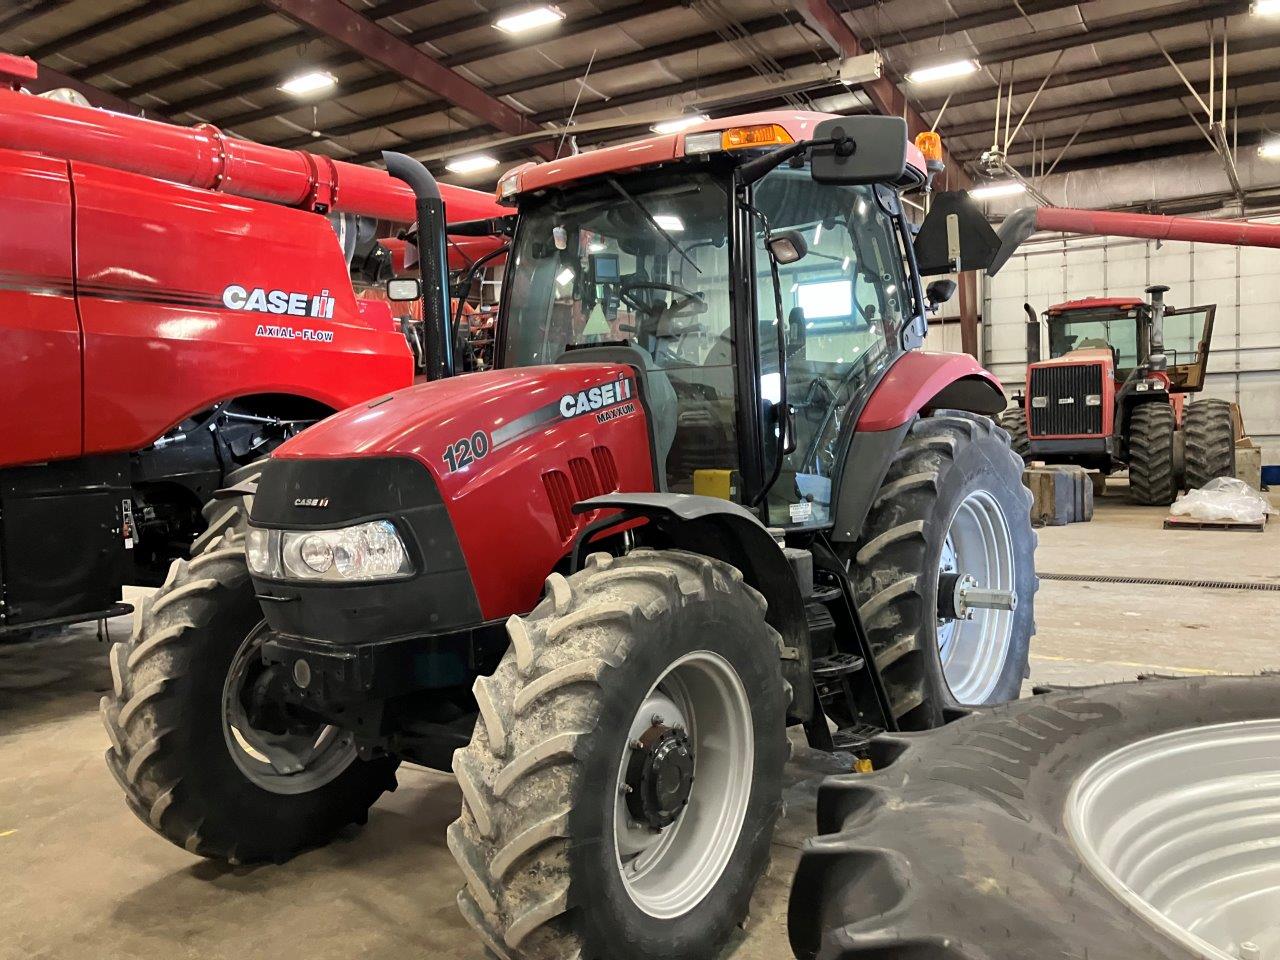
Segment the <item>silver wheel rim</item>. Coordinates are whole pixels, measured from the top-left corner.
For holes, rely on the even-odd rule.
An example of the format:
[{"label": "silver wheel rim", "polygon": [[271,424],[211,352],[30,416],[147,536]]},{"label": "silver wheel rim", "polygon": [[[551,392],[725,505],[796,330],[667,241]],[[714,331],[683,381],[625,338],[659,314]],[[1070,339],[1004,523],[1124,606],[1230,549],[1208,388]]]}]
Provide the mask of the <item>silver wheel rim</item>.
[{"label": "silver wheel rim", "polygon": [[1146,739],[1112,752],[1079,775],[1068,796],[1065,815],[1067,829],[1083,861],[1127,906],[1201,958],[1267,960],[1280,956],[1280,720],[1261,720],[1192,728]]},{"label": "silver wheel rim", "polygon": [[312,731],[281,734],[258,730],[250,724],[241,699],[241,693],[260,659],[262,645],[271,632],[263,621],[242,642],[233,660],[224,684],[221,713],[224,737],[233,760],[242,773],[254,784],[272,793],[294,795],[310,792],[323,786],[337,777],[355,760],[357,752],[351,735],[332,725],[318,724]]},{"label": "silver wheel rim", "polygon": [[[1013,612],[986,608],[974,610],[973,619],[939,620],[937,624],[937,642],[944,678],[955,700],[962,704],[984,704],[993,696],[1003,674],[1011,643],[1013,624]],[[972,576],[980,587],[1015,591],[1015,560],[1011,534],[1002,510],[993,496],[986,490],[976,490],[968,494],[953,514],[941,552],[938,574],[955,573]]]},{"label": "silver wheel rim", "polygon": [[[673,662],[649,691],[632,722],[618,770],[614,824],[616,862],[625,887],[633,902],[649,916],[669,920],[687,913],[705,898],[724,872],[739,839],[752,787],[754,750],[753,726],[746,690],[735,669],[722,657],[710,651],[695,651]],[[668,726],[682,725],[688,733],[694,755],[694,781],[688,804],[673,823],[656,833],[631,817],[623,793],[631,743],[649,727],[655,714]]]}]

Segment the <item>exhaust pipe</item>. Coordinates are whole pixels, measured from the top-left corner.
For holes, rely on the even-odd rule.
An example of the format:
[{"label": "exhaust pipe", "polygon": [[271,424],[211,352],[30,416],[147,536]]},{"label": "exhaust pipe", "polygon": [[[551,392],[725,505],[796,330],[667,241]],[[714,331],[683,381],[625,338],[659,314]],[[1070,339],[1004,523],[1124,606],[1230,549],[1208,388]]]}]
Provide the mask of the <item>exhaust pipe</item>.
[{"label": "exhaust pipe", "polygon": [[1041,324],[1040,319],[1035,310],[1029,303],[1024,303],[1024,308],[1027,318],[1025,323],[1027,363],[1032,364],[1038,363],[1041,359]]},{"label": "exhaust pipe", "polygon": [[438,183],[422,163],[402,153],[385,151],[382,155],[390,175],[406,183],[414,193],[418,228],[417,234],[419,265],[422,287],[425,359],[424,372],[428,380],[442,379],[455,373],[451,327],[445,208]]}]

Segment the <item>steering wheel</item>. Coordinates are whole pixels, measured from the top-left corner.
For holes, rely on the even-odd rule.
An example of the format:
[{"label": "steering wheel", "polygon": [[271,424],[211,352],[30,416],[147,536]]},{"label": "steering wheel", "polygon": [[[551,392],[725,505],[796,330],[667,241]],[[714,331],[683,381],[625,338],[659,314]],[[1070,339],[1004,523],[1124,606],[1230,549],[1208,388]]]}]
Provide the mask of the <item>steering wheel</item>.
[{"label": "steering wheel", "polygon": [[[619,298],[632,310],[652,315],[658,313],[660,309],[665,310],[670,314],[678,314],[681,310],[694,304],[698,304],[705,308],[706,304],[705,297],[702,293],[691,291],[676,284],[652,281],[633,281],[622,284],[619,290]],[[669,308],[664,304],[644,303],[632,296],[632,292],[641,289],[654,289],[674,294],[677,299],[673,300]]]}]

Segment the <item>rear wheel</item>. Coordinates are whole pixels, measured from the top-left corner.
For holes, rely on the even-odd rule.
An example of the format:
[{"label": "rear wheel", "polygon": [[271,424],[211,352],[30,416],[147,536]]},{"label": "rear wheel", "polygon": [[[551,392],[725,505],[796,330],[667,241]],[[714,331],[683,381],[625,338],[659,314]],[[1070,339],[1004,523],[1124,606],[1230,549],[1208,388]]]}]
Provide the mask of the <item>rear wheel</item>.
[{"label": "rear wheel", "polygon": [[1031,460],[1031,451],[1026,411],[1021,405],[1005,410],[999,417],[999,424],[1009,433],[1011,449],[1025,461]]},{"label": "rear wheel", "polygon": [[278,693],[282,680],[264,668],[258,653],[269,635],[245,565],[243,539],[249,504],[238,501],[218,501],[210,519],[229,518],[191,561],[175,560],[163,587],[137,607],[132,638],[110,648],[112,693],[102,698],[100,712],[112,744],[105,757],[135,815],[170,841],[198,855],[235,862],[280,861],[323,840],[348,823],[364,823],[369,807],[384,791],[395,787],[395,760],[361,761],[348,736],[317,718],[290,710]]},{"label": "rear wheel", "polygon": [[1186,406],[1184,410],[1183,431],[1185,440],[1186,488],[1195,489],[1218,477],[1233,477],[1236,473],[1235,432],[1230,403],[1219,399],[1204,399]]},{"label": "rear wheel", "polygon": [[[1036,538],[1030,524],[1031,495],[1022,482],[1022,461],[1011,452],[1008,434],[988,418],[957,410],[920,418],[912,425],[874,500],[850,566],[856,597],[898,723],[905,729],[925,729],[943,723],[944,709],[962,705],[996,703],[1016,698],[1027,671],[1030,638],[1034,631],[1034,595],[1038,584],[1033,567]],[[981,606],[978,593],[1000,594],[1015,609]]]},{"label": "rear wheel", "polygon": [[515,960],[641,960],[654,957],[699,960],[712,956],[744,917],[756,881],[764,869],[781,798],[787,694],[780,670],[780,637],[764,622],[764,600],[727,564],[685,552],[640,550],[617,559],[598,553],[573,577],[551,576],[545,600],[526,618],[513,617],[507,626],[513,644],[494,674],[474,683],[481,716],[470,745],[454,754],[454,767],[465,799],[461,817],[449,828],[448,843],[467,881],[458,905],[494,953]]},{"label": "rear wheel", "polygon": [[1128,444],[1130,497],[1136,503],[1146,505],[1166,505],[1173,502],[1178,490],[1174,469],[1175,417],[1172,409],[1166,402],[1149,402],[1136,407],[1130,415]]}]

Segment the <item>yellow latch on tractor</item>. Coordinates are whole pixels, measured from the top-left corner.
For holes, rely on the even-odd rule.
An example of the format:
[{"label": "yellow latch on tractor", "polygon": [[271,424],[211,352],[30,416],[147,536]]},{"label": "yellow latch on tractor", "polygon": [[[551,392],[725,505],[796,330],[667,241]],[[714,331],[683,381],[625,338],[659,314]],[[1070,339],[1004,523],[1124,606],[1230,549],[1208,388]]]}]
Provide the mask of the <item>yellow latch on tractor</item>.
[{"label": "yellow latch on tractor", "polygon": [[734,471],[727,469],[695,469],[693,476],[693,493],[697,495],[714,497],[731,501],[735,499],[737,488],[734,476]]}]

